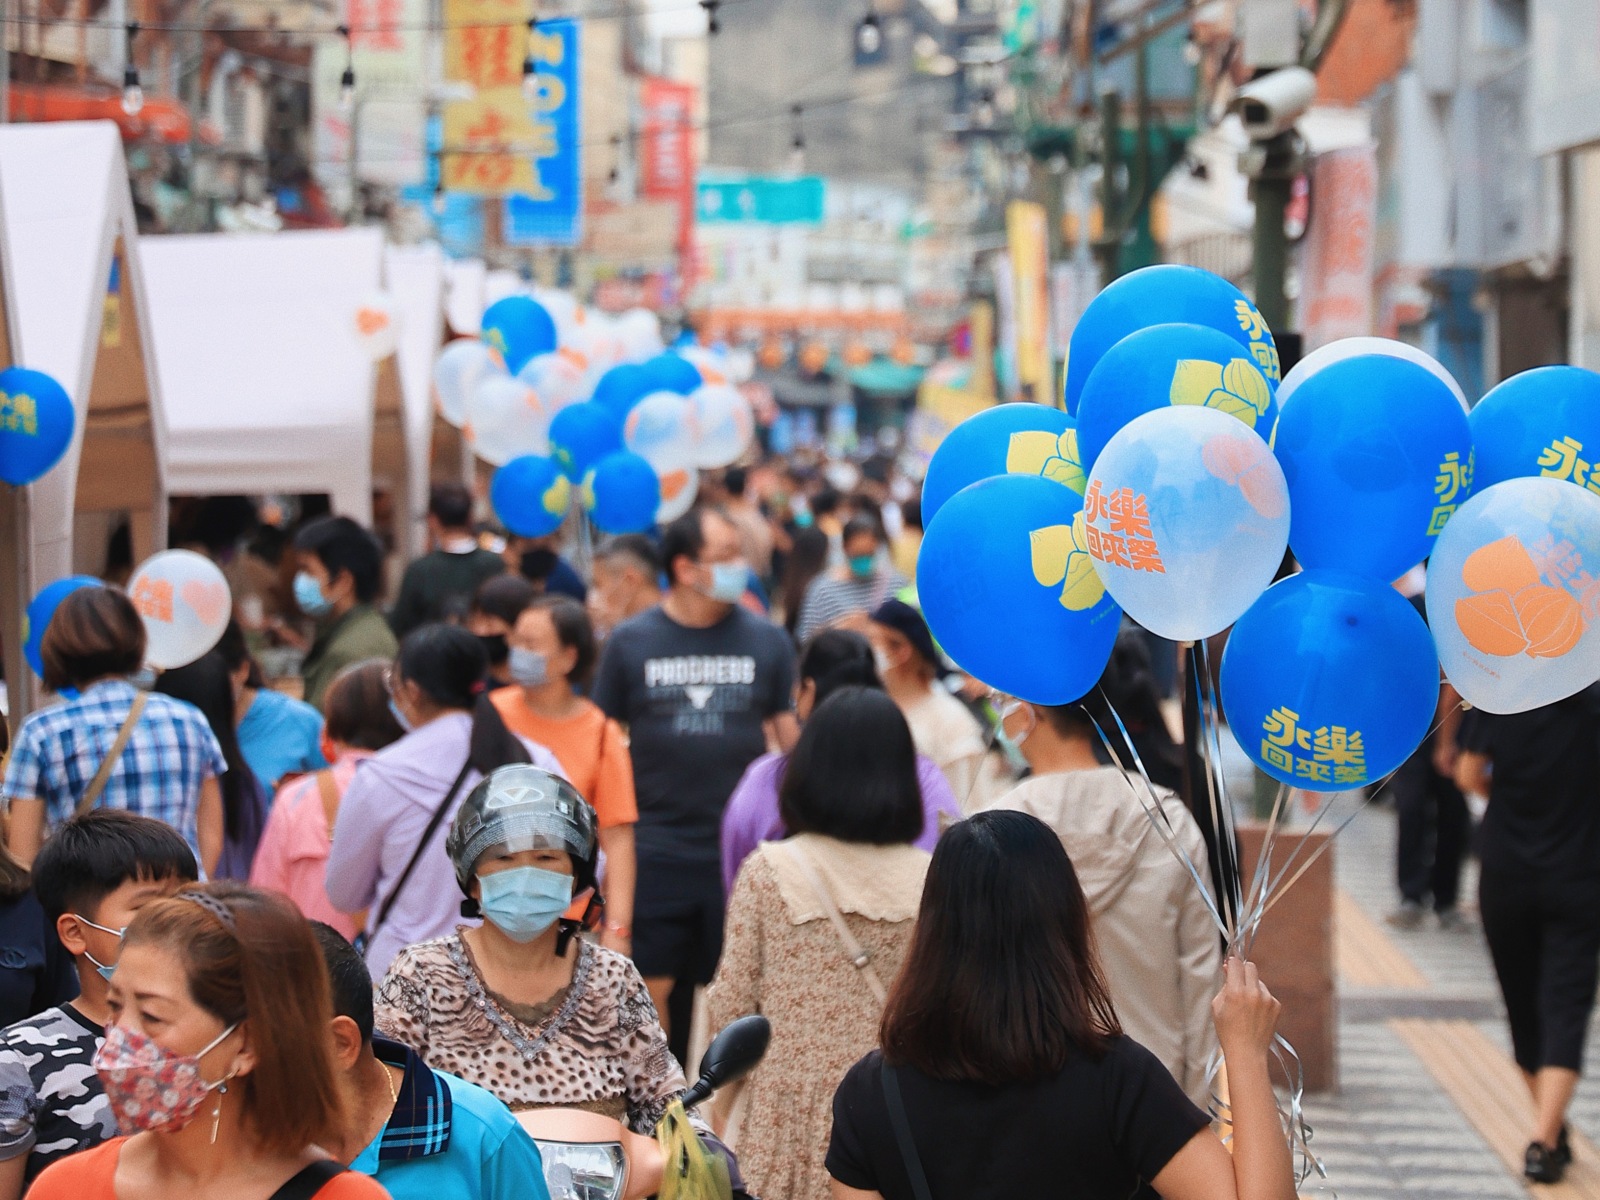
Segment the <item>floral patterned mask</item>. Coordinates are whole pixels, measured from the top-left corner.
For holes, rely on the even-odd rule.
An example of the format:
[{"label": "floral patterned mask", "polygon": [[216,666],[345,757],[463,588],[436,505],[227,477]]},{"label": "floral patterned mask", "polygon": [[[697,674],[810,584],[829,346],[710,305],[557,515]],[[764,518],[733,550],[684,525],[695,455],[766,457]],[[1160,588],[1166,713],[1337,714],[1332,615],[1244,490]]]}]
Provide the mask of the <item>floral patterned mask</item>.
[{"label": "floral patterned mask", "polygon": [[148,1036],[116,1024],[108,1027],[104,1041],[92,1061],[122,1133],[179,1131],[191,1123],[208,1093],[227,1082],[227,1078],[207,1084],[201,1073],[200,1059],[239,1027],[235,1022],[196,1055],[175,1054]]}]

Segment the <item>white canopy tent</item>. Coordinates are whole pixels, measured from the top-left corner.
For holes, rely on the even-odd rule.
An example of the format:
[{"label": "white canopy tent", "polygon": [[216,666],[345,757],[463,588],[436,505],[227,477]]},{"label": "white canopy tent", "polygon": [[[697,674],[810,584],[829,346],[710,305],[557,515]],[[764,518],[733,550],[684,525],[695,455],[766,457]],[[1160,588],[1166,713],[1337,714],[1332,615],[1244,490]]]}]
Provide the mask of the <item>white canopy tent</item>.
[{"label": "white canopy tent", "polygon": [[[377,228],[246,235],[195,235],[146,238],[139,246],[150,298],[152,340],[165,403],[164,443],[169,488],[174,494],[327,493],[335,512],[371,524],[379,369],[358,333],[357,313],[381,292],[384,238]],[[406,453],[401,449],[398,462],[382,465],[397,497],[408,494]]]},{"label": "white canopy tent", "polygon": [[77,420],[71,447],[58,465],[29,488],[10,491],[12,543],[4,554],[4,569],[14,574],[0,618],[4,621],[13,720],[32,707],[35,695],[32,674],[12,662],[20,619],[10,610],[16,596],[25,599],[46,584],[75,571],[104,572],[109,535],[126,520],[135,562],[166,544],[166,487],[158,443],[164,408],[148,342],[148,311],[139,262],[131,251],[137,236],[120,136],[110,121],[0,126],[0,195],[4,195],[4,270],[14,362],[53,375],[73,399]]},{"label": "white canopy tent", "polygon": [[485,296],[486,264],[479,259],[452,260],[446,264],[446,289],[445,310],[448,327],[453,334],[458,336],[479,334],[482,314],[486,307]]}]

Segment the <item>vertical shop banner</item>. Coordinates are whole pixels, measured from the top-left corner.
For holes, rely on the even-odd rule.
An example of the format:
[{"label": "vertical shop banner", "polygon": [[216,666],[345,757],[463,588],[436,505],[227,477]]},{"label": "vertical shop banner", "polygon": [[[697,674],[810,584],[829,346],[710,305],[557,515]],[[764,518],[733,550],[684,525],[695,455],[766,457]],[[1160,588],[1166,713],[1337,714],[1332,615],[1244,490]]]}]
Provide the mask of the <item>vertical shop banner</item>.
[{"label": "vertical shop banner", "polygon": [[1007,206],[1007,231],[1013,290],[1016,358],[1015,371],[1019,383],[1032,390],[1032,398],[1043,403],[1054,403],[1054,371],[1051,341],[1048,266],[1048,221],[1045,208],[1036,202],[1014,201]]},{"label": "vertical shop banner", "polygon": [[428,171],[425,142],[426,28],[429,18],[429,0],[346,0],[342,13],[351,30],[350,57],[357,81],[356,95],[349,111],[341,103],[341,79],[346,63],[346,49],[341,39],[319,39],[313,54],[312,69],[314,174],[322,181],[348,181],[353,175],[368,182],[393,186],[415,185]]},{"label": "vertical shop banner", "polygon": [[1322,153],[1314,159],[1311,169],[1311,218],[1303,246],[1301,268],[1301,324],[1306,352],[1341,338],[1372,334],[1375,326],[1374,269],[1378,183],[1376,148],[1370,144]]},{"label": "vertical shop banner", "polygon": [[489,197],[531,192],[537,184],[530,150],[534,149],[535,131],[529,103],[522,90],[522,68],[529,44],[530,0],[445,0],[445,79],[468,85],[471,98],[452,101],[444,108],[443,186],[448,190]]},{"label": "vertical shop banner", "polygon": [[581,55],[580,24],[574,19],[542,21],[531,37],[528,56],[534,64],[534,85],[530,96],[523,97],[532,131],[532,142],[527,160],[531,178],[527,185],[519,188],[505,202],[503,238],[507,245],[577,245],[581,236],[582,188],[581,159]]},{"label": "vertical shop banner", "polygon": [[678,247],[680,279],[684,288],[692,287],[694,226],[696,209],[696,176],[694,122],[696,91],[693,85],[651,76],[644,79],[641,89],[642,128],[640,192],[644,198],[673,200],[679,209]]}]

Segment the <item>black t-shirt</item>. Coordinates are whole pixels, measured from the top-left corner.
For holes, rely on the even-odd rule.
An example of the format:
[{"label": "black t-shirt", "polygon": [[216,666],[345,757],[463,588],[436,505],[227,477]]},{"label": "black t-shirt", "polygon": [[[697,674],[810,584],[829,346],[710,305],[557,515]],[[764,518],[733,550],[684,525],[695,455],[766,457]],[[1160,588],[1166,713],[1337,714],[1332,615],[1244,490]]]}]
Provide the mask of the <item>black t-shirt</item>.
[{"label": "black t-shirt", "polygon": [[0,1027],[7,1026],[76,997],[79,989],[74,961],[59,942],[54,928],[31,889],[10,901],[0,901]]},{"label": "black t-shirt", "polygon": [[[967,1200],[1068,1197],[1072,1200],[1124,1200],[1155,1195],[1148,1182],[1209,1122],[1153,1054],[1129,1038],[1120,1037],[1100,1060],[1075,1059],[1053,1078],[1031,1085],[1003,1087],[935,1081],[910,1067],[896,1071],[913,1138],[934,1200]],[[835,1094],[833,1133],[825,1164],[831,1176],[850,1188],[879,1192],[887,1200],[915,1200],[883,1095],[880,1052],[874,1051],[852,1068]]]},{"label": "black t-shirt", "polygon": [[1474,709],[1465,713],[1458,739],[1463,750],[1487,755],[1493,765],[1489,804],[1482,823],[1481,858],[1485,871],[1533,872],[1565,878],[1600,877],[1600,690],[1598,686],[1552,705],[1521,713],[1498,715]]},{"label": "black t-shirt", "polygon": [[764,720],[791,708],[795,669],[793,649],[783,630],[738,606],[713,627],[693,628],[677,624],[658,606],[620,625],[607,640],[592,692],[594,702],[629,729],[639,820],[636,829],[638,856],[651,861],[716,866],[719,862],[720,822],[728,799],[749,763],[766,751]]}]

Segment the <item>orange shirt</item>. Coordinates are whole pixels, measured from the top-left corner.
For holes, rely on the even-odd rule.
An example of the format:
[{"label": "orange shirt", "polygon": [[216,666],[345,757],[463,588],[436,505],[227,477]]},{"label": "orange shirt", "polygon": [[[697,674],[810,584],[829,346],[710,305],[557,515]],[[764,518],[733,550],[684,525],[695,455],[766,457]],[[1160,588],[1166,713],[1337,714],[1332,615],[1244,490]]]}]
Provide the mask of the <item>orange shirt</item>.
[{"label": "orange shirt", "polygon": [[557,757],[570,782],[595,809],[599,827],[605,828],[636,823],[638,818],[630,753],[620,727],[589,700],[581,700],[581,711],[575,716],[560,721],[531,711],[519,686],[510,686],[494,690],[490,697],[505,723],[514,733],[546,747]]},{"label": "orange shirt", "polygon": [[[28,1192],[29,1200],[117,1200],[114,1182],[121,1149],[128,1139],[119,1137],[55,1162],[38,1177]],[[316,1193],[316,1200],[389,1200],[388,1192],[368,1176],[346,1171],[330,1181]]]}]

